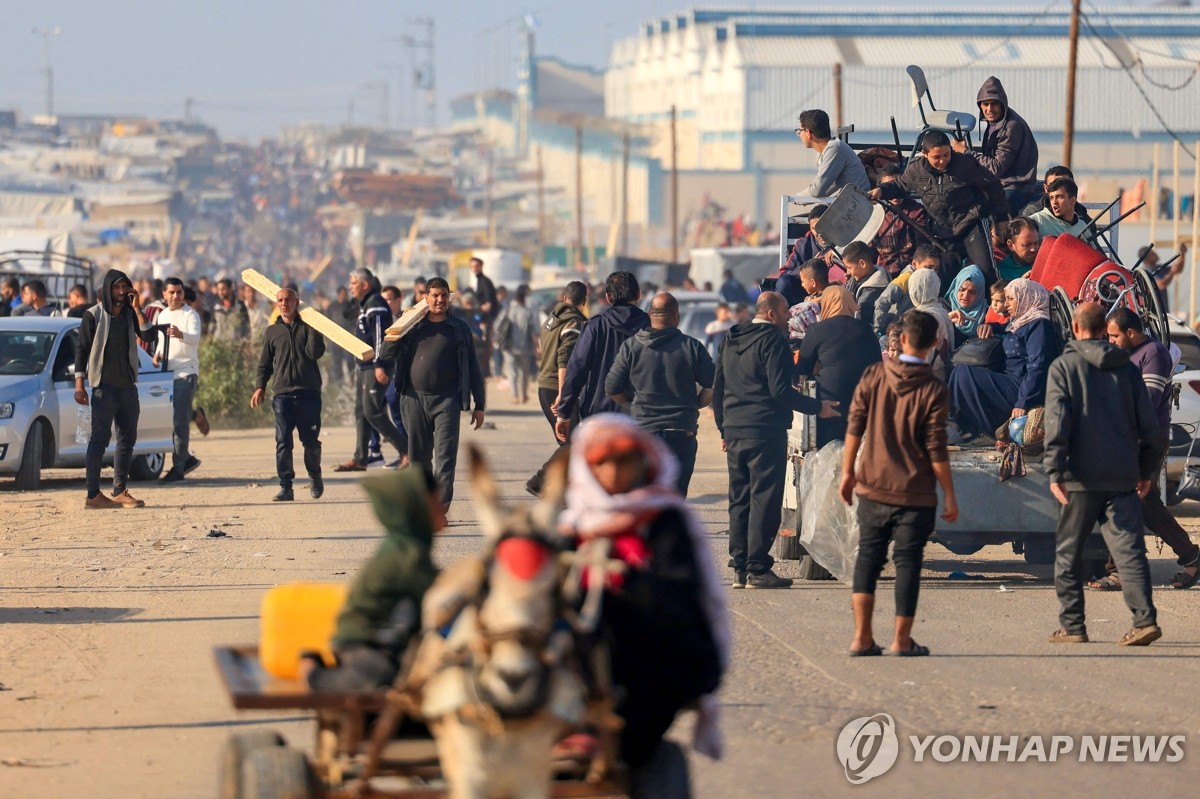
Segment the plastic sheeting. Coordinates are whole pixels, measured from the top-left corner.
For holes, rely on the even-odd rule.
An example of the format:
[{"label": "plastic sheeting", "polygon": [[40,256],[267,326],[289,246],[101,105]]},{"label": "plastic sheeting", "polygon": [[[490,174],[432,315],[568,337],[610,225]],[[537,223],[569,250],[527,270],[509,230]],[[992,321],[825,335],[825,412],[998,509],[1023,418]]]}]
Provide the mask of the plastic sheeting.
[{"label": "plastic sheeting", "polygon": [[827,570],[838,580],[848,584],[851,580],[858,552],[859,532],[856,513],[858,501],[856,496],[853,506],[846,506],[839,495],[838,490],[841,479],[844,445],[842,441],[833,441],[806,458],[800,472],[798,488],[801,506],[801,518],[800,541],[815,561]]}]

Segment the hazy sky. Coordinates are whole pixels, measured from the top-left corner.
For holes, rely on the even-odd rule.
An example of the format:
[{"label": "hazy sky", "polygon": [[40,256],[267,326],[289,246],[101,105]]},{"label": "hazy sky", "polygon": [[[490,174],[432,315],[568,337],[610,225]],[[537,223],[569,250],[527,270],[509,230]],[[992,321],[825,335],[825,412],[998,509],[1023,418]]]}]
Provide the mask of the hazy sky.
[{"label": "hazy sky", "polygon": [[[381,81],[389,84],[390,117],[394,124],[411,118],[411,51],[391,39],[406,35],[422,40],[424,30],[408,23],[419,16],[434,18],[439,119],[445,122],[447,100],[480,88],[512,86],[517,49],[517,19],[531,13],[538,22],[537,50],[573,62],[603,67],[613,40],[636,34],[638,22],[691,7],[682,0],[450,0],[415,2],[408,0],[54,0],[4,0],[0,24],[0,109],[15,108],[27,115],[43,112],[44,39],[32,30],[62,28],[49,39],[57,113],[116,113],[182,117],[185,98],[195,98],[194,112],[225,135],[254,136],[273,134],[283,124],[309,120],[340,124],[348,119],[353,100],[355,121],[377,124],[382,115]],[[399,81],[402,70],[407,74],[402,94]]]},{"label": "hazy sky", "polygon": [[303,120],[344,123],[352,98],[356,121],[377,123],[381,116],[381,90],[366,85],[389,82],[391,118],[411,116],[409,80],[400,96],[400,71],[411,72],[411,52],[390,39],[406,35],[423,40],[424,30],[407,22],[423,15],[435,19],[435,56],[440,120],[445,120],[447,100],[506,78],[511,86],[517,52],[517,19],[529,12],[538,20],[538,51],[595,66],[604,65],[612,38],[635,34],[639,20],[686,7],[678,0],[608,0],[604,2],[443,0],[439,2],[367,0],[107,0],[4,0],[0,26],[0,108],[16,107],[27,115],[43,111],[44,39],[31,31],[59,26],[63,32],[49,39],[57,112],[112,112],[180,117],[187,97],[195,98],[195,112],[227,135],[260,135],[275,132],[281,124]]}]

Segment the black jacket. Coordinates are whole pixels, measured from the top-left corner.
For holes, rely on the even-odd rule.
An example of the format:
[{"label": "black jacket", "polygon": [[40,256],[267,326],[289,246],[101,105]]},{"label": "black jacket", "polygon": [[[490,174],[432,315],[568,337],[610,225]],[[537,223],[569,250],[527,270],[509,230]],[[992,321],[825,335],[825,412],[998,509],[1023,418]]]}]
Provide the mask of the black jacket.
[{"label": "black jacket", "polygon": [[[457,368],[459,379],[459,396],[462,410],[467,411],[472,409],[471,403],[474,398],[474,410],[485,411],[486,400],[484,380],[470,329],[466,322],[453,315],[449,315],[444,323],[450,325],[455,338],[457,354]],[[432,324],[428,319],[423,319],[402,338],[384,342],[380,352],[382,358],[395,364],[395,384],[399,393],[404,394],[409,387],[411,366],[414,353],[414,334],[424,326]]]},{"label": "black jacket", "polygon": [[587,322],[570,357],[563,383],[560,389],[559,419],[569,419],[577,415],[582,418],[603,412],[622,412],[621,407],[609,399],[604,391],[604,380],[622,344],[640,330],[649,327],[649,317],[644,311],[632,305],[612,305]]},{"label": "black jacket", "polygon": [[1126,492],[1133,490],[1139,480],[1154,478],[1165,444],[1139,369],[1131,363],[1130,353],[1101,340],[1081,340],[1068,343],[1062,355],[1050,365],[1045,408],[1045,470],[1051,483],[1065,483],[1068,491]]},{"label": "black jacket", "polygon": [[1007,221],[1009,217],[1007,202],[999,179],[970,156],[953,152],[945,172],[935,171],[923,157],[912,160],[900,178],[880,186],[882,197],[889,200],[899,199],[911,192],[921,200],[934,225],[934,235],[944,239],[957,239],[966,235],[974,223],[985,216]]},{"label": "black jacket", "polygon": [[1003,187],[1031,191],[1038,189],[1038,148],[1032,132],[1024,119],[1009,107],[1007,95],[999,79],[993,76],[984,82],[977,95],[977,105],[987,100],[998,101],[1004,108],[1004,114],[998,122],[988,124],[983,137],[981,151],[971,154],[983,167],[999,178]]},{"label": "black jacket", "polygon": [[631,400],[631,415],[643,428],[654,431],[679,430],[696,432],[698,423],[698,397],[700,389],[713,388],[714,365],[703,344],[676,328],[656,329],[648,328],[640,331],[622,345],[605,380],[605,392],[608,396],[623,394]]},{"label": "black jacket", "polygon": [[298,316],[294,324],[289,326],[281,317],[267,327],[264,333],[264,340],[257,370],[256,388],[265,389],[269,381],[274,378],[272,390],[277,395],[301,391],[321,392],[322,380],[318,361],[326,352],[325,338]]},{"label": "black jacket", "polygon": [[881,360],[879,341],[868,322],[849,316],[839,316],[814,323],[808,330],[801,344],[798,371],[803,374],[813,374],[815,366],[820,363],[820,369],[815,378],[818,400],[835,400],[841,403],[838,410],[844,414],[848,413],[850,402],[863,373],[869,366]]},{"label": "black jacket", "polygon": [[793,360],[786,338],[773,324],[751,321],[736,325],[728,332],[719,350],[715,373],[713,406],[716,424],[724,439],[752,438],[759,439],[775,438],[791,427],[793,412],[813,414],[820,410],[821,404],[818,400],[802,394],[792,387]]},{"label": "black jacket", "polygon": [[373,369],[381,367],[387,369],[391,367],[388,359],[380,355],[384,340],[384,333],[392,323],[393,317],[389,306],[378,290],[372,289],[359,303],[360,310],[356,325],[355,332],[359,339],[374,348],[376,358],[366,361],[359,360],[358,367],[362,370]]}]

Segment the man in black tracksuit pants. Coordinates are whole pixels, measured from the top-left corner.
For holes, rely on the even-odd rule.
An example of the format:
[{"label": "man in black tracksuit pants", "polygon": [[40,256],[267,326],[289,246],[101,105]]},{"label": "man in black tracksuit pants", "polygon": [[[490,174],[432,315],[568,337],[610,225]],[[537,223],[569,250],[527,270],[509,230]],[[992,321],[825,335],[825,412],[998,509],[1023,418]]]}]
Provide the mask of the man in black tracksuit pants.
[{"label": "man in black tracksuit pants", "polygon": [[449,286],[443,278],[431,278],[427,284],[428,315],[401,339],[384,342],[380,357],[395,362],[396,387],[401,397],[402,420],[409,436],[409,458],[412,467],[432,469],[440,487],[444,506],[447,510],[452,500],[462,412],[471,411],[473,428],[478,430],[484,422],[485,385],[469,327],[460,319],[449,314]]},{"label": "man in black tracksuit pants", "polygon": [[355,332],[359,339],[373,348],[375,358],[359,361],[356,379],[355,414],[357,430],[357,441],[353,460],[336,467],[335,471],[365,471],[368,462],[370,437],[372,428],[403,456],[406,450],[401,435],[389,417],[386,401],[386,394],[391,378],[392,361],[381,354],[385,331],[393,322],[390,307],[381,295],[374,275],[365,268],[352,272],[350,284],[351,292],[358,301],[360,309]]},{"label": "man in black tracksuit pants", "polygon": [[1139,369],[1131,363],[1129,353],[1107,342],[1104,310],[1097,302],[1077,305],[1071,322],[1075,338],[1049,368],[1045,412],[1045,469],[1052,493],[1062,506],[1058,523],[1054,583],[1060,604],[1060,628],[1049,637],[1051,643],[1087,643],[1084,611],[1082,560],[1084,544],[1097,523],[1119,572],[1124,598],[1133,615],[1133,628],[1118,642],[1122,645],[1147,645],[1161,636],[1151,595],[1150,576],[1144,541],[1142,502],[1161,462],[1163,439]]},{"label": "man in black tracksuit pants", "polygon": [[315,499],[323,495],[320,436],[322,401],[321,397],[322,379],[318,362],[325,352],[325,338],[298,316],[298,295],[293,289],[285,288],[277,292],[276,302],[281,316],[266,328],[257,372],[256,387],[250,401],[251,408],[256,408],[264,400],[266,384],[274,378],[272,404],[275,420],[277,474],[280,482],[280,491],[273,497],[273,501],[292,501],[294,497],[293,431],[297,432],[303,448],[305,468],[310,478],[310,494]]},{"label": "man in black tracksuit pants", "polygon": [[629,406],[633,417],[641,426],[663,440],[678,460],[679,469],[676,484],[680,494],[686,497],[697,454],[698,409],[711,403],[714,365],[703,344],[679,331],[679,303],[672,294],[662,293],[653,298],[650,309],[651,328],[640,331],[622,345],[605,380],[605,394],[620,404]]},{"label": "man in black tracksuit pants", "polygon": [[793,360],[785,337],[788,315],[786,300],[775,292],[763,292],[757,301],[755,319],[731,327],[718,352],[713,391],[713,406],[716,424],[721,434],[729,472],[729,565],[735,570],[734,588],[788,588],[793,580],[779,577],[771,569],[773,562],[770,550],[780,525],[787,447],[786,430],[790,428],[794,411],[830,418],[839,415],[834,401],[821,402],[792,388]]}]

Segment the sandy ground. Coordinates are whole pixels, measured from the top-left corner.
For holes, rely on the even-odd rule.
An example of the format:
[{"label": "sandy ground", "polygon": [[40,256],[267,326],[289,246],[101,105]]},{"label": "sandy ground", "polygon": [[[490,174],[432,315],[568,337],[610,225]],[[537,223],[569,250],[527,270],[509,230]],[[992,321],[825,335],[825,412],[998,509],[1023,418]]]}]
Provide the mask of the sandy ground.
[{"label": "sandy ground", "polygon": [[[324,431],[327,494],[313,502],[301,480],[295,504],[274,503],[273,442],[270,430],[221,431],[193,443],[203,465],[184,484],[133,486],[146,509],[84,513],[82,472],[54,471],[42,491],[17,494],[7,480],[0,487],[0,797],[210,797],[216,794],[217,751],[229,733],[270,725],[301,746],[310,746],[311,726],[304,713],[240,713],[230,709],[212,661],[213,645],[256,641],[259,603],[266,588],[289,581],[347,581],[377,542],[379,530],[354,477],[331,472],[353,449],[349,428]],[[907,735],[966,733],[1015,735],[1182,734],[1199,744],[1196,655],[1200,654],[1200,592],[1155,591],[1166,638],[1143,652],[1112,646],[1129,622],[1119,594],[1088,595],[1091,646],[1055,648],[1042,642],[1057,618],[1048,567],[1030,567],[999,546],[964,559],[932,546],[916,633],[938,656],[921,661],[896,658],[846,659],[850,628],[848,589],[835,582],[809,583],[789,591],[730,591],[737,650],[723,695],[729,754],[720,764],[692,758],[697,796],[872,795],[1010,797],[1017,794],[1072,796],[1153,786],[1156,796],[1194,795],[1200,760],[1191,750],[1180,764],[915,764]],[[488,448],[508,498],[525,500],[521,484],[551,450],[544,420],[533,405],[516,408],[499,396],[487,430],[463,434]],[[849,719],[880,712],[894,715],[902,736],[897,768],[869,784],[851,788],[833,751],[838,732]],[[710,421],[706,420],[692,500],[710,532],[714,557],[724,569],[726,473]],[[436,556],[444,564],[481,544],[467,487],[460,482],[449,529],[437,542]],[[1168,554],[1152,552],[1155,584],[1164,584],[1175,570]],[[879,593],[880,640],[891,612],[890,582]],[[1190,502],[1179,510],[1196,530],[1200,506]],[[983,575],[982,581],[946,580],[951,570]],[[683,740],[691,727],[685,720],[676,733]]]}]

